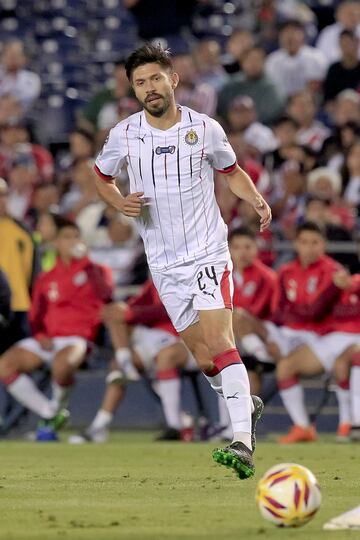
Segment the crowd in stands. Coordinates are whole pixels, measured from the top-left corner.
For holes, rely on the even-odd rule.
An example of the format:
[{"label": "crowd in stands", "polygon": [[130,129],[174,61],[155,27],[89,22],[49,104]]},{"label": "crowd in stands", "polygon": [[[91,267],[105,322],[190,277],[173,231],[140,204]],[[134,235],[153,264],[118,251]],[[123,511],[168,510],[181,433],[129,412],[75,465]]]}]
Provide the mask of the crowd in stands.
[{"label": "crowd in stands", "polygon": [[[8,0],[0,10],[0,353],[0,377],[14,397],[49,422],[59,409],[76,370],[87,358],[83,340],[94,340],[100,323],[106,328],[115,352],[104,403],[84,437],[93,440],[104,440],[115,410],[122,397],[122,387],[114,385],[125,374],[126,380],[137,380],[140,372],[157,379],[157,390],[164,409],[168,429],[165,437],[178,439],[180,429],[178,368],[188,365],[193,369],[193,360],[178,339],[149,281],[142,244],[132,220],[115,212],[98,198],[94,180],[93,163],[112,126],[140,109],[125,74],[124,59],[129,52],[145,40],[153,40],[171,48],[180,82],[176,95],[179,103],[216,118],[224,127],[240,164],[272,207],[273,222],[269,230],[260,233],[257,215],[247,203],[236,198],[223,178],[216,178],[215,188],[220,209],[228,227],[234,251],[236,295],[234,327],[244,352],[268,365],[270,357],[278,361],[276,370],[283,399],[296,428],[286,442],[314,439],[296,377],[320,373],[323,367],[307,340],[299,341],[318,369],[288,369],[291,347],[283,351],[264,348],[264,328],[253,322],[263,320],[319,334],[337,331],[360,334],[360,290],[358,278],[360,271],[360,5],[356,0],[332,1],[281,1],[158,0],[155,4],[146,0],[54,0],[32,3]],[[309,273],[312,290],[292,319],[290,306],[287,319],[277,319],[273,314],[277,286],[295,253],[299,254],[299,237],[315,235],[315,243],[327,238],[329,259],[321,249],[311,264],[329,264],[326,284]],[[95,282],[87,332],[49,330],[50,321],[38,315],[57,305],[62,294],[73,296],[71,278],[77,286]],[[353,419],[344,404],[350,393],[360,393],[360,363],[355,341],[340,351],[329,370],[338,365],[341,436],[349,436],[351,422],[360,433],[360,418]],[[53,400],[41,395],[27,374],[52,357]],[[256,261],[257,270],[269,284],[259,306],[256,287],[243,273]],[[23,356],[9,347],[30,335],[50,338],[41,351],[32,344]],[[88,290],[84,292],[71,317],[83,317]],[[138,293],[141,299],[124,304],[133,285],[146,287]],[[354,307],[345,315],[355,320],[349,331],[338,303]],[[105,266],[112,270],[112,294],[107,291],[110,282],[100,275]],[[252,370],[253,390],[261,391],[258,368]],[[332,318],[326,331],[315,326],[330,313]],[[117,180],[123,192],[128,188],[125,169]],[[67,369],[59,367],[66,353],[72,357]],[[307,308],[319,299],[320,308],[309,315]],[[141,342],[145,338],[153,354],[142,351]],[[296,316],[312,322],[303,329]],[[132,327],[152,330],[151,334],[131,331]],[[290,278],[290,287],[296,288],[297,275]],[[292,411],[290,402],[297,403],[300,414]],[[329,301],[327,287],[337,289]],[[354,373],[350,390],[348,383],[352,364]],[[286,343],[292,338],[287,331],[281,338]],[[81,341],[72,342],[73,332]],[[236,270],[236,249],[240,260]],[[251,256],[239,252],[249,249]],[[38,290],[49,287],[47,294]]]}]

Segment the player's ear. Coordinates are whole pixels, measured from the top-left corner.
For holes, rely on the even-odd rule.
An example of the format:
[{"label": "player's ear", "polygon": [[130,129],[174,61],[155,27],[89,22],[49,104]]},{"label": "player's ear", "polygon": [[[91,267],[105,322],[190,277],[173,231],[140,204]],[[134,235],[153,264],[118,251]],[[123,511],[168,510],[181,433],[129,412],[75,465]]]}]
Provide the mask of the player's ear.
[{"label": "player's ear", "polygon": [[175,72],[171,74],[171,81],[173,90],[175,90],[177,88],[179,81],[179,75]]}]

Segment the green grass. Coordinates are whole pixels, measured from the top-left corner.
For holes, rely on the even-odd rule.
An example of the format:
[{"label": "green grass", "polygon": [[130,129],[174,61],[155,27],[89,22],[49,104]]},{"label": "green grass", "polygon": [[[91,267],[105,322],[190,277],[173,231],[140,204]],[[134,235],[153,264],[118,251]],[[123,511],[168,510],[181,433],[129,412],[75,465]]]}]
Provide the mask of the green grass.
[{"label": "green grass", "polygon": [[[254,479],[240,481],[228,470],[213,463],[211,457],[214,444],[152,443],[152,434],[115,434],[110,443],[103,445],[70,446],[65,443],[0,442],[0,540],[51,540],[55,539],[76,540],[162,540],[196,540],[287,539],[303,538],[307,540],[328,538],[336,540],[354,538],[359,534],[352,531],[330,532],[321,530],[323,523],[332,517],[350,509],[360,503],[360,487],[359,445],[337,445],[330,442],[284,447],[271,443],[259,443],[256,455],[257,472]],[[254,496],[257,479],[273,464],[290,461],[304,464],[314,471],[321,484],[323,496],[322,508],[312,522],[302,529],[290,530],[278,529],[262,520],[255,506]]]}]

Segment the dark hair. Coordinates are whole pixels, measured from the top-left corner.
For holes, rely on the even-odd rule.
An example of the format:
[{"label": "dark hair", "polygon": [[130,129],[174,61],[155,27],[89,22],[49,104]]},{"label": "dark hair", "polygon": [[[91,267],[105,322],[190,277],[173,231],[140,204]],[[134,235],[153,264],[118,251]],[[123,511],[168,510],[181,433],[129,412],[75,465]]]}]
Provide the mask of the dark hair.
[{"label": "dark hair", "polygon": [[58,235],[62,229],[67,228],[71,228],[75,229],[79,232],[81,231],[80,230],[77,224],[73,221],[60,215],[50,211],[48,215],[52,217],[54,224],[56,228],[56,235]]},{"label": "dark hair", "polygon": [[146,44],[132,52],[130,56],[127,59],[125,63],[126,74],[129,80],[131,80],[132,74],[135,69],[140,66],[150,63],[157,63],[162,67],[168,69],[173,70],[173,66],[169,50],[165,50],[160,44],[154,45],[150,43],[146,43]]},{"label": "dark hair", "polygon": [[323,204],[328,207],[330,206],[332,202],[331,199],[317,195],[309,195],[306,199],[306,200],[305,204],[306,208],[313,202],[319,202]]},{"label": "dark hair", "polygon": [[274,128],[279,126],[282,124],[288,123],[292,124],[295,129],[297,129],[299,128],[299,124],[298,123],[295,119],[290,116],[286,115],[283,115],[278,118],[272,123],[272,127],[274,127]]},{"label": "dark hair", "polygon": [[256,241],[256,236],[252,229],[246,226],[241,226],[234,229],[230,232],[228,239],[230,243],[232,239],[239,236],[244,236],[249,238],[254,241]]},{"label": "dark hair", "polygon": [[325,238],[325,234],[322,228],[314,222],[310,221],[307,221],[297,226],[296,231],[296,233],[295,237],[298,238],[301,233],[304,232],[308,231],[310,232],[314,232],[318,234],[323,238]]},{"label": "dark hair", "polygon": [[290,28],[296,28],[296,29],[304,31],[304,26],[301,21],[300,21],[297,19],[288,19],[280,24],[279,27],[279,32],[281,32],[285,29]]},{"label": "dark hair", "polygon": [[71,135],[75,134],[79,134],[80,135],[87,140],[90,144],[94,145],[95,141],[95,137],[94,136],[89,130],[82,128],[75,128],[71,133]]},{"label": "dark hair", "polygon": [[243,54],[242,58],[246,58],[248,55],[254,51],[260,51],[265,56],[267,55],[266,50],[261,44],[257,43],[255,43],[255,44],[246,49]]}]

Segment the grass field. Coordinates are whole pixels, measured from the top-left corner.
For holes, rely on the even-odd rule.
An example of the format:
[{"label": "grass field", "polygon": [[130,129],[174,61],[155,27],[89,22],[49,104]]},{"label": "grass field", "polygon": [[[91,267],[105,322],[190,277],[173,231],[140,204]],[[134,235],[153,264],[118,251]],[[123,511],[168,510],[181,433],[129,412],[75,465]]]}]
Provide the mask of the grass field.
[{"label": "grass field", "polygon": [[[65,443],[33,443],[4,441],[0,443],[0,540],[50,540],[63,538],[67,540],[117,540],[121,539],[138,540],[181,539],[194,540],[287,539],[303,538],[307,540],[331,538],[335,540],[357,538],[359,533],[354,531],[327,532],[322,530],[323,523],[332,517],[360,504],[360,445],[338,445],[328,442],[292,447],[281,447],[273,443],[259,443],[257,451],[257,473],[255,479],[240,481],[228,471],[212,462],[211,453],[214,444],[152,443],[152,434],[127,433],[114,435],[110,443],[103,445],[70,446]],[[311,468],[320,481],[323,495],[322,508],[312,522],[302,529],[290,530],[278,529],[262,520],[255,507],[254,496],[257,479],[272,465],[286,461],[297,462]]]}]

